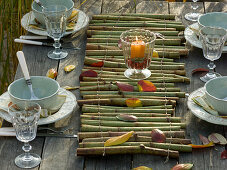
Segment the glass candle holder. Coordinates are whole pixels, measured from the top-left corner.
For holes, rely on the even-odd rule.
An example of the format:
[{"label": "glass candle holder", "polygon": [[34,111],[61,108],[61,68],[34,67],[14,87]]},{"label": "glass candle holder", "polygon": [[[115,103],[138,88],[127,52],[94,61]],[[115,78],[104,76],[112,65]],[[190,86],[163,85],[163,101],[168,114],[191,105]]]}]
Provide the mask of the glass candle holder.
[{"label": "glass candle holder", "polygon": [[155,45],[156,36],[154,33],[147,30],[139,29],[132,29],[122,33],[120,37],[123,53],[125,60],[126,65],[128,69],[124,72],[124,74],[127,78],[136,80],[140,80],[148,78],[151,74],[150,70],[148,70],[149,67],[151,62],[151,58],[153,53],[154,43]]}]

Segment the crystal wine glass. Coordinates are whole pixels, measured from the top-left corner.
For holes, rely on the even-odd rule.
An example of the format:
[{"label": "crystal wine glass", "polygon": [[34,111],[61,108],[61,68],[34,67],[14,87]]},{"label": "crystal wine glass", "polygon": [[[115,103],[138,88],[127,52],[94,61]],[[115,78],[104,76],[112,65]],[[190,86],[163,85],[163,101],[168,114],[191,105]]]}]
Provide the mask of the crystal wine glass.
[{"label": "crystal wine glass", "polygon": [[[189,20],[190,21],[197,21],[199,17],[201,14],[202,13],[190,12],[192,13],[188,13],[185,15],[185,19]],[[198,5],[195,3],[199,0],[192,0],[193,2],[191,6],[194,11],[197,9],[198,9]]]},{"label": "crystal wine glass", "polygon": [[24,142],[24,146],[21,148],[26,152],[20,155],[15,158],[15,163],[18,167],[23,168],[31,168],[35,167],[39,165],[41,161],[41,159],[39,155],[33,153],[29,153],[29,152],[32,148],[29,142],[35,139],[37,130],[37,123],[39,119],[40,115],[41,108],[39,104],[32,102],[22,102],[14,104],[13,104],[9,107],[8,111],[11,116],[12,122],[16,132],[16,137],[19,141]]},{"label": "crystal wine glass", "polygon": [[123,54],[125,58],[125,62],[128,69],[124,72],[125,76],[130,79],[139,80],[148,78],[151,74],[150,70],[147,69],[149,68],[152,58],[153,50],[156,38],[156,34],[147,30],[139,29],[133,29],[126,31],[121,34],[120,38],[122,46]]},{"label": "crystal wine glass", "polygon": [[227,31],[226,30],[222,28],[212,27],[203,27],[200,31],[199,38],[202,44],[203,52],[204,57],[209,60],[210,60],[210,63],[208,64],[209,72],[204,76],[199,78],[205,82],[209,81],[209,80],[217,77],[221,75],[213,71],[216,66],[214,63],[214,60],[220,59],[222,52],[226,39],[227,35]]},{"label": "crystal wine glass", "polygon": [[61,59],[65,58],[68,54],[68,52],[64,50],[60,49],[61,45],[60,40],[66,30],[66,13],[67,9],[65,6],[61,5],[51,5],[43,8],[43,12],[45,20],[46,27],[48,36],[54,39],[54,43],[53,45],[55,48],[55,50],[53,50],[48,53],[48,57],[52,59]]}]

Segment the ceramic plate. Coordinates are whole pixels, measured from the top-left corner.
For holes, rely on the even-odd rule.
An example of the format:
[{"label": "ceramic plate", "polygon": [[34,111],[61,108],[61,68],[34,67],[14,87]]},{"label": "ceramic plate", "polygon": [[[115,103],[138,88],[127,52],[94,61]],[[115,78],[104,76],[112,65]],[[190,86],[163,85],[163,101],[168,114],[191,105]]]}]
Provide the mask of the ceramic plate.
[{"label": "ceramic plate", "polygon": [[192,113],[197,117],[201,119],[214,124],[223,125],[227,126],[227,119],[224,119],[210,114],[203,109],[199,106],[195,104],[192,100],[193,97],[200,96],[204,95],[205,93],[204,87],[203,87],[201,88],[200,88],[191,93],[189,97],[188,96],[188,100],[187,104]]},{"label": "ceramic plate", "polygon": [[[47,36],[47,32],[46,31],[35,29],[28,26],[31,24],[36,24],[34,20],[35,18],[32,11],[28,13],[23,16],[21,20],[21,24],[24,29],[30,32],[38,35]],[[78,19],[73,31],[69,31],[65,32],[65,34],[63,35],[68,35],[72,33],[75,33],[84,28],[88,25],[89,21],[89,17],[82,11],[75,9],[73,9],[79,11],[78,15]]]},{"label": "ceramic plate", "polygon": [[[65,117],[71,114],[76,107],[77,104],[76,99],[76,98],[73,93],[70,92],[62,88],[60,88],[59,95],[65,95],[67,96],[65,102],[60,109],[60,110],[52,115],[51,115],[46,118],[41,118],[38,123],[38,125],[41,125],[53,123],[64,118]],[[1,117],[6,120],[6,121],[11,122],[11,117],[7,112],[8,108],[7,107],[10,100],[8,92],[6,92],[0,96],[0,117]]]},{"label": "ceramic plate", "polygon": [[[198,38],[198,37],[195,32],[190,29],[191,28],[195,28],[193,29],[199,30],[199,26],[198,23],[195,23],[191,25],[185,29],[184,33],[185,39],[189,42],[194,46],[198,48],[201,48],[202,50],[202,45]],[[227,50],[227,46],[226,45],[223,49],[223,53],[224,51],[226,54]]]}]

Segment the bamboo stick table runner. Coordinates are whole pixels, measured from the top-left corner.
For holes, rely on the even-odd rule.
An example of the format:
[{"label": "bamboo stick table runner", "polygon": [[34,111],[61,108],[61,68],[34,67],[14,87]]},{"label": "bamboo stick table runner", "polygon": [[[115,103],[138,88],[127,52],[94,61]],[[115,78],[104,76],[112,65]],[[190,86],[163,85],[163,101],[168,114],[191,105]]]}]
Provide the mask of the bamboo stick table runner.
[{"label": "bamboo stick table runner", "polygon": [[[86,54],[82,71],[80,78],[80,92],[83,99],[77,102],[82,107],[81,124],[81,132],[78,133],[79,147],[77,150],[77,155],[97,155],[120,154],[131,154],[138,153],[160,155],[175,158],[179,158],[179,152],[191,152],[192,148],[189,144],[191,143],[190,139],[185,139],[185,133],[183,129],[186,128],[186,124],[182,122],[180,117],[175,117],[175,107],[179,99],[185,97],[185,93],[178,88],[174,83],[190,83],[190,79],[186,77],[185,64],[174,61],[181,57],[185,57],[188,53],[188,49],[184,45],[185,41],[182,32],[185,26],[180,22],[175,21],[175,15],[141,14],[115,14],[93,15],[87,31],[87,37]],[[152,57],[151,65],[149,68],[151,71],[151,75],[147,80],[153,83],[156,87],[156,92],[141,92],[138,86],[138,80],[129,80],[123,75],[126,68],[122,51],[119,45],[120,35],[123,31],[134,28],[140,28],[149,30],[164,35],[164,39],[157,38],[154,49],[158,52],[158,57]],[[118,145],[105,147],[105,142],[110,138],[123,135],[130,131],[134,131],[134,135],[130,137],[128,141]],[[165,143],[156,142],[151,136],[151,130],[158,129],[163,131],[166,137]],[[131,99],[137,99],[142,103],[142,107],[127,107],[127,101]],[[136,122],[122,121],[119,116],[125,117],[136,116]],[[119,86],[128,84],[133,90],[122,90]]]}]

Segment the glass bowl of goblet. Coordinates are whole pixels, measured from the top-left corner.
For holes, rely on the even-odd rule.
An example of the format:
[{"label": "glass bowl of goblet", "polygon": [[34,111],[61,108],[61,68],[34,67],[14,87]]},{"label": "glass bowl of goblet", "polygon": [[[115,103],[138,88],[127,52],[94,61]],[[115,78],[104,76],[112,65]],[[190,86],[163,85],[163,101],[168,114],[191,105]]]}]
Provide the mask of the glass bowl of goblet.
[{"label": "glass bowl of goblet", "polygon": [[148,30],[140,29],[132,29],[122,33],[120,37],[123,53],[125,60],[126,65],[128,69],[124,72],[124,74],[127,78],[136,80],[140,80],[148,78],[151,74],[150,70],[148,68],[150,67],[151,59],[156,38],[156,34]]}]

